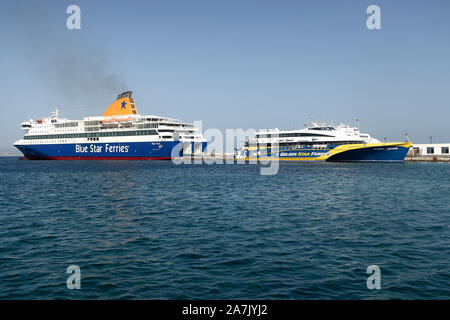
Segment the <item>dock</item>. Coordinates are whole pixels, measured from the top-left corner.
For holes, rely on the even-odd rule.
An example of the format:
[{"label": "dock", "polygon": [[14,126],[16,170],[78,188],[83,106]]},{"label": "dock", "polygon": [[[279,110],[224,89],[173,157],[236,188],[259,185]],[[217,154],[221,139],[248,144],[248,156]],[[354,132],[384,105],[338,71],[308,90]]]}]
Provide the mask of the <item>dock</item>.
[{"label": "dock", "polygon": [[403,160],[406,162],[450,162],[450,157],[432,156],[408,156]]}]

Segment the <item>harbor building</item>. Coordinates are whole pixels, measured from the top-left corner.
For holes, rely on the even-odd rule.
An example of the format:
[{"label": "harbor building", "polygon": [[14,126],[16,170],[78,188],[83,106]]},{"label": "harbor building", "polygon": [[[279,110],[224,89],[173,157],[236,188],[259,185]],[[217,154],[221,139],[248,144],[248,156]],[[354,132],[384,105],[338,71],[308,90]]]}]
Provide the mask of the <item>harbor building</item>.
[{"label": "harbor building", "polygon": [[413,145],[408,154],[408,156],[417,157],[427,157],[427,156],[431,157],[435,156],[442,157],[450,157],[450,143],[429,143],[427,144],[413,144]]}]

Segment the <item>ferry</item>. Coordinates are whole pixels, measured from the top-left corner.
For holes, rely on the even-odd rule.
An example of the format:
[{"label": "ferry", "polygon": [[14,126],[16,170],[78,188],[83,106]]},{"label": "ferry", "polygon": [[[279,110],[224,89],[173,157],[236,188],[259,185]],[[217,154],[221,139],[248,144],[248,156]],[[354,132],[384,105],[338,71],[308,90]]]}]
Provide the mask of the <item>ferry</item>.
[{"label": "ferry", "polygon": [[120,93],[116,100],[106,110],[102,116],[86,117],[82,120],[70,120],[60,117],[57,109],[48,117],[35,121],[31,120],[23,122],[20,127],[26,132],[23,138],[15,142],[14,146],[20,150],[26,159],[35,160],[169,160],[176,157],[201,155],[206,147],[206,142],[199,129],[192,124],[175,119],[151,115],[144,116],[138,113],[131,91]]},{"label": "ferry", "polygon": [[412,142],[382,142],[365,133],[360,133],[359,128],[341,124],[336,126],[312,121],[312,124],[302,129],[294,130],[281,131],[277,129],[269,130],[259,130],[254,137],[247,140],[243,148],[244,158],[248,160],[262,159],[267,160],[298,161],[360,162],[402,162],[411,146]]}]

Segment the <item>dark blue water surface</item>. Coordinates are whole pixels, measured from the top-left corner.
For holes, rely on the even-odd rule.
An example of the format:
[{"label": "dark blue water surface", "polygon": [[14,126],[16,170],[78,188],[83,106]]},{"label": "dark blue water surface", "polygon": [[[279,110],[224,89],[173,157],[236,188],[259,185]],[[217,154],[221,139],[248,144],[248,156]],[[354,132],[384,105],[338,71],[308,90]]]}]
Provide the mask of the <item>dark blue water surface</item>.
[{"label": "dark blue water surface", "polygon": [[[450,164],[444,163],[364,164],[314,163],[281,163],[279,173],[272,176],[261,176],[258,165],[175,165],[169,161],[20,161],[15,158],[0,158],[0,299],[77,299],[322,299],[448,299],[450,295],[450,179]],[[73,263],[81,268],[81,290],[68,290],[66,268]],[[369,290],[366,285],[368,265],[378,265],[381,270],[381,290]]]}]

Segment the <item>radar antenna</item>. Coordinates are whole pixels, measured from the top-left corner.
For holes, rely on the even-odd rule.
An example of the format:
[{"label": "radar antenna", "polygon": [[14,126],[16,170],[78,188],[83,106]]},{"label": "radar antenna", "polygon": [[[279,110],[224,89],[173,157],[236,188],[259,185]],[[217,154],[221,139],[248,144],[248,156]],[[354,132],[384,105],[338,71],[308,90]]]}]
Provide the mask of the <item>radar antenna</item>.
[{"label": "radar antenna", "polygon": [[51,116],[53,119],[58,118],[59,114],[59,111],[56,107],[54,111],[51,115]]},{"label": "radar antenna", "polygon": [[317,123],[309,114],[308,117],[313,126],[316,127],[317,125]]},{"label": "radar antenna", "polygon": [[411,141],[409,137],[407,132],[405,132],[405,136],[408,142],[410,142]]}]

